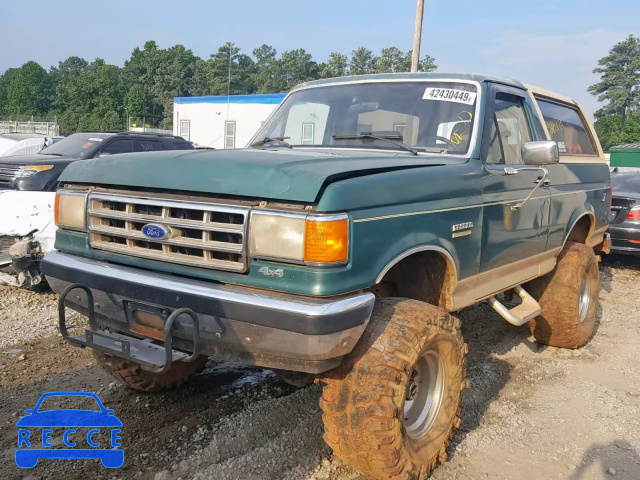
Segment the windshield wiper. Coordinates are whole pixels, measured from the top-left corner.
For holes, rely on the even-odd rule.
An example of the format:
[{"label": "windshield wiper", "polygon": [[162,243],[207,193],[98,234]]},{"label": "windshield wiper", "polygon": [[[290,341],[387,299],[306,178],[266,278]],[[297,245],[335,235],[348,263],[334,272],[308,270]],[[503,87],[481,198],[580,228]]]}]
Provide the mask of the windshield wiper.
[{"label": "windshield wiper", "polygon": [[338,140],[361,139],[373,139],[385,141],[389,142],[401,149],[410,152],[414,155],[418,156],[418,151],[410,146],[403,143],[395,140],[401,140],[403,136],[399,135],[378,136],[370,132],[362,132],[358,134],[342,135],[334,135],[332,139]]},{"label": "windshield wiper", "polygon": [[254,147],[262,146],[268,143],[276,142],[278,146],[282,146],[288,148],[294,148],[290,144],[283,140],[290,139],[290,137],[284,136],[282,137],[266,137],[262,140],[255,142],[249,146]]}]

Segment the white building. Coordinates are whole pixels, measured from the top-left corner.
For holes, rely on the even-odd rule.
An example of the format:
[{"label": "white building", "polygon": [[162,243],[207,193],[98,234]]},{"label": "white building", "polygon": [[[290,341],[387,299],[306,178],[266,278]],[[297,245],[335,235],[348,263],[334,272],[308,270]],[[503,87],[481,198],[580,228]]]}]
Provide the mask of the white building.
[{"label": "white building", "polygon": [[266,119],[281,102],[286,94],[258,94],[254,95],[213,96],[191,97],[174,97],[174,135],[178,135],[200,146],[221,149],[244,148]]}]

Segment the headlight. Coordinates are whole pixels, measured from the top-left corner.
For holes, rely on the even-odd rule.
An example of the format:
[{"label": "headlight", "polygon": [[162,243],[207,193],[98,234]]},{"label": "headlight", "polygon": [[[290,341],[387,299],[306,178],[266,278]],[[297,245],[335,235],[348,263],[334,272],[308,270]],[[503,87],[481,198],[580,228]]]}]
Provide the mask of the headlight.
[{"label": "headlight", "polygon": [[348,218],[346,214],[303,214],[268,211],[253,211],[251,216],[250,231],[250,253],[251,257],[299,262],[303,262],[307,264],[332,264],[343,263],[348,260]]},{"label": "headlight", "polygon": [[86,200],[87,194],[83,192],[67,190],[60,190],[56,193],[54,213],[55,222],[58,227],[82,230],[86,230]]},{"label": "headlight", "polygon": [[20,168],[16,176],[18,178],[29,177],[43,171],[49,170],[53,168],[53,165],[37,165],[33,166],[24,166]]}]

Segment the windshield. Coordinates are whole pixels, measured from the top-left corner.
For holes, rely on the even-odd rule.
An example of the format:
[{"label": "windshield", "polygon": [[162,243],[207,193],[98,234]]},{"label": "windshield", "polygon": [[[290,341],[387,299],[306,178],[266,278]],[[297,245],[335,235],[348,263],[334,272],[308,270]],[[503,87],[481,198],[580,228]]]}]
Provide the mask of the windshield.
[{"label": "windshield", "polygon": [[77,133],[67,137],[44,149],[39,153],[45,155],[54,155],[72,158],[85,158],[105,139],[112,135],[107,133]]},{"label": "windshield", "polygon": [[403,149],[387,139],[393,139],[422,152],[456,154],[465,154],[469,149],[475,121],[477,90],[476,84],[460,82],[386,82],[325,86],[305,89],[292,93],[254,137],[252,144],[260,148],[282,146],[283,140],[293,147],[307,147]]}]

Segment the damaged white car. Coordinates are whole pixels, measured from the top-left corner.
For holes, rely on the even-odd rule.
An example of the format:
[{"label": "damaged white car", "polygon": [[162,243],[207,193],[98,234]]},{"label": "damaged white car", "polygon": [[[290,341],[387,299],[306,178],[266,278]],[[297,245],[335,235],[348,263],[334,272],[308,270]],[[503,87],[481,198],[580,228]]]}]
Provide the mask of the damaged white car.
[{"label": "damaged white car", "polygon": [[0,284],[10,285],[29,288],[34,287],[42,283],[44,279],[40,272],[40,260],[48,252],[53,250],[56,227],[54,221],[54,213],[55,193],[47,192],[0,191]]}]

